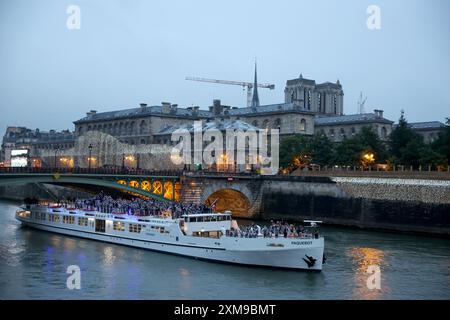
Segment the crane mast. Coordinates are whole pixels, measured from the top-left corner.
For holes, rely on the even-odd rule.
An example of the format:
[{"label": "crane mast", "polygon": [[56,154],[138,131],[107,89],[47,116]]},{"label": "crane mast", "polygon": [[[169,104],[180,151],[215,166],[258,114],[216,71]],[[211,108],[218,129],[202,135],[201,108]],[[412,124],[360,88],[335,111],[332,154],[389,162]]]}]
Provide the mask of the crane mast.
[{"label": "crane mast", "polygon": [[358,113],[361,114],[365,113],[365,109],[364,106],[367,100],[367,97],[363,98],[363,94],[364,93],[360,92],[360,96],[357,103],[358,105]]}]

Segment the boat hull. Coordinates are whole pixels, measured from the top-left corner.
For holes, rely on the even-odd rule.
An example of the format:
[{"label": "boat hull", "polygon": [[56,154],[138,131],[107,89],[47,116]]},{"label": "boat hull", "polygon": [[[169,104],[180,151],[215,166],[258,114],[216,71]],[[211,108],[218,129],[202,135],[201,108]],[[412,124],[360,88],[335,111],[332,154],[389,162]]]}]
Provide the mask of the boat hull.
[{"label": "boat hull", "polygon": [[[183,256],[215,262],[236,264],[241,265],[299,270],[321,271],[324,246],[323,238],[317,239],[310,241],[312,245],[305,245],[297,247],[279,248],[269,246],[263,249],[253,249],[238,245],[233,245],[233,242],[241,240],[255,240],[253,239],[237,239],[227,237],[222,241],[229,244],[228,248],[221,247],[219,248],[208,246],[191,245],[186,242],[180,241],[175,242],[171,241],[150,240],[138,239],[108,234],[78,230],[17,218],[24,225],[33,228],[50,232],[111,243],[130,246],[155,251]],[[311,257],[314,261],[313,265],[311,265]],[[274,242],[271,240],[268,238],[268,242]]]}]

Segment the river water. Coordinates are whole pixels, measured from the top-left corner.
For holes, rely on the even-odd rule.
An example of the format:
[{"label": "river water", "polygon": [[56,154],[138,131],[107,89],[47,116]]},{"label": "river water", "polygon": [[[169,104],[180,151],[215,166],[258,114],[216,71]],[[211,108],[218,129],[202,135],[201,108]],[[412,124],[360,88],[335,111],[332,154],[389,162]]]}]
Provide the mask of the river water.
[{"label": "river water", "polygon": [[[14,218],[17,203],[0,201],[0,299],[450,299],[450,240],[400,234],[375,232],[332,227],[321,227],[325,238],[325,251],[328,260],[321,273],[263,269],[212,263],[176,256],[45,232],[22,227]],[[81,289],[69,290],[66,285],[68,275],[66,271],[69,265],[78,265],[81,270]],[[371,265],[380,266],[380,290],[366,285],[371,274],[366,272]],[[371,277],[369,284],[376,284]]]}]

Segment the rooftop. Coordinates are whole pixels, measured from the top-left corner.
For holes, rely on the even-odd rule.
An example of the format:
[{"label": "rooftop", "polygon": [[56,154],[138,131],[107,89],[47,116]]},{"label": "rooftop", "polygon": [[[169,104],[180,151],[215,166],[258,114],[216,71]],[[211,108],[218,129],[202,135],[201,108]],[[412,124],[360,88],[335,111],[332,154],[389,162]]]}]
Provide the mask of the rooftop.
[{"label": "rooftop", "polygon": [[445,127],[445,124],[438,121],[431,121],[427,122],[421,122],[409,123],[410,126],[414,129],[420,129],[424,130],[429,129],[441,129]]},{"label": "rooftop", "polygon": [[292,103],[278,103],[280,104],[263,105],[256,107],[232,108],[224,108],[223,112],[215,116],[213,111],[189,108],[174,107],[168,106],[164,113],[163,110],[164,106],[150,106],[126,109],[114,111],[97,113],[96,111],[88,112],[86,116],[74,122],[75,124],[79,123],[95,121],[105,121],[123,118],[129,118],[155,115],[158,116],[179,117],[195,119],[196,118],[205,119],[223,116],[242,116],[254,114],[269,113],[297,112],[308,113],[314,113],[309,110],[304,109]]},{"label": "rooftop", "polygon": [[365,113],[363,114],[357,114],[337,116],[316,116],[315,121],[315,125],[319,126],[323,126],[340,124],[363,123],[382,123],[391,124],[394,122],[389,120],[374,113]]},{"label": "rooftop", "polygon": [[[147,115],[160,115],[180,117],[192,117],[192,111],[187,108],[181,108],[170,106],[168,112],[163,112],[163,106],[159,105],[160,106],[149,106],[125,109],[114,111],[97,113],[92,111],[82,118],[73,123],[79,123],[87,121],[99,121],[110,120],[120,118],[126,118],[139,117]],[[198,110],[196,116],[199,117],[209,117],[211,112],[203,110]]]},{"label": "rooftop", "polygon": [[[232,130],[253,130],[258,131],[260,129],[252,125],[240,120],[212,120],[207,122],[203,121],[202,124],[202,132],[209,130],[217,130],[222,131],[234,129]],[[168,126],[159,131],[156,135],[167,135],[172,133],[177,130],[186,130],[190,132],[194,132],[194,124],[181,124],[183,125]]]}]

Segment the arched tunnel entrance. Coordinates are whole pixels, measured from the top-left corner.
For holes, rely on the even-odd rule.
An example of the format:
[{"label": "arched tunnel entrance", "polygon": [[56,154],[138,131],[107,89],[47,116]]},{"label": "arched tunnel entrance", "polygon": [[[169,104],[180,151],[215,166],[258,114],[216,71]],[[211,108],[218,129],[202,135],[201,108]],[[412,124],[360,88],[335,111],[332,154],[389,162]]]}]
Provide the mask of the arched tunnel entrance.
[{"label": "arched tunnel entrance", "polygon": [[209,205],[215,202],[215,211],[222,212],[226,210],[231,210],[233,215],[240,216],[247,216],[251,205],[249,200],[246,195],[239,191],[232,189],[221,189],[213,193],[205,200],[205,204]]}]

